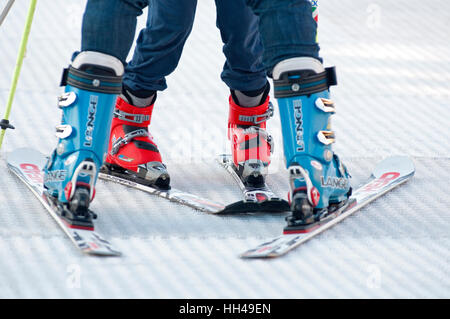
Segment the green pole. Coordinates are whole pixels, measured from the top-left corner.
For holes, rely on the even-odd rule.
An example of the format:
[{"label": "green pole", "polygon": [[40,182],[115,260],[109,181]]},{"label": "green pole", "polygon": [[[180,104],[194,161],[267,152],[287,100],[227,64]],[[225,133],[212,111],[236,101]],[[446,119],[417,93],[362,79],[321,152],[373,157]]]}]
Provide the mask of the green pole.
[{"label": "green pole", "polygon": [[15,129],[9,122],[9,118],[14,97],[21,69],[25,55],[26,49],[32,22],[36,6],[37,0],[32,0],[28,11],[26,23],[22,38],[18,55],[17,59],[10,91],[7,103],[6,110],[4,117],[0,123],[1,130],[2,129],[0,137],[0,148],[1,148],[6,129]]}]

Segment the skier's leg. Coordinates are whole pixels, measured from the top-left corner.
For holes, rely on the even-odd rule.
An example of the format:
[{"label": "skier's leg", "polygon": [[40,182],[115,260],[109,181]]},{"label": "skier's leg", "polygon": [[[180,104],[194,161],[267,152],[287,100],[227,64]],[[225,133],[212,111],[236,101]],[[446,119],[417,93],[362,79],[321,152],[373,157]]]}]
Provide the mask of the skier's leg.
[{"label": "skier's leg", "polygon": [[269,101],[270,86],[266,77],[266,72],[262,62],[263,49],[259,35],[257,18],[243,0],[230,1],[224,0],[216,0],[217,14],[217,26],[220,30],[223,43],[223,50],[226,60],[221,77],[230,89],[229,108],[228,135],[231,142],[232,155],[236,171],[247,185],[258,187],[263,185],[269,164],[272,147],[272,140],[265,130],[266,126],[266,120],[272,115],[272,108]]},{"label": "skier's leg", "polygon": [[169,175],[153,138],[148,131],[152,113],[158,90],[162,90],[166,88],[165,76],[173,72],[176,67],[181,56],[182,50],[193,24],[197,0],[165,0],[163,1],[153,1],[149,11],[147,27],[141,31],[133,57],[126,69],[122,94],[118,98],[112,124],[108,152],[104,167],[105,172],[145,184],[167,189],[170,182]]},{"label": "skier's leg", "polygon": [[[142,10],[134,4],[142,1],[109,0],[100,1],[88,1],[83,21],[82,42],[82,48],[90,50],[75,53],[73,61],[69,68],[64,71],[62,84],[65,88],[65,92],[59,100],[59,105],[63,113],[61,125],[57,126],[58,143],[56,148],[51,155],[44,170],[44,186],[48,195],[60,208],[62,216],[70,223],[75,224],[88,225],[91,221],[92,215],[88,208],[95,192],[94,188],[100,167],[106,155],[109,129],[116,97],[121,91],[124,68],[123,64],[132,41],[129,37],[133,38],[133,34],[122,33],[126,30],[134,30],[136,23],[136,17]],[[117,37],[124,37],[122,42],[116,41]],[[109,22],[114,20],[116,24]]]},{"label": "skier's leg", "polygon": [[216,24],[220,31],[221,38],[223,42],[223,51],[226,57],[226,61],[224,65],[221,77],[227,86],[234,90],[245,91],[254,91],[260,89],[266,85],[266,71],[262,61],[263,48],[258,30],[258,19],[253,13],[251,9],[245,4],[245,0],[216,0],[217,19]]},{"label": "skier's leg", "polygon": [[316,40],[317,28],[317,24],[312,17],[312,9],[310,0],[245,0],[254,13],[259,17],[259,30],[264,49],[263,58],[263,62],[270,76],[272,68],[278,63],[284,60],[295,57],[312,57],[321,60],[319,56],[319,46]]},{"label": "skier's leg", "polygon": [[273,78],[275,96],[278,102],[282,127],[285,160],[290,173],[291,190],[290,195],[292,214],[288,219],[288,225],[284,231],[293,231],[309,227],[330,210],[345,203],[351,191],[348,171],[331,148],[335,138],[330,126],[330,117],[335,111],[334,103],[329,99],[329,86],[337,84],[333,68],[324,69],[318,56],[319,48],[315,41],[316,23],[312,17],[310,2],[305,0],[280,0],[276,2],[264,0],[246,0],[260,18],[259,29],[265,46],[264,61]]},{"label": "skier's leg", "polygon": [[116,57],[126,65],[126,59],[133,43],[136,29],[137,17],[142,14],[143,10],[148,4],[150,0],[88,0],[83,17],[82,32],[81,51],[96,51]]},{"label": "skier's leg", "polygon": [[197,4],[197,0],[153,0],[149,9],[148,18],[146,27],[139,34],[132,60],[127,64],[124,79],[124,84],[133,91],[161,91],[167,88],[165,77],[174,71],[177,66],[181,56],[184,45],[192,29]]}]

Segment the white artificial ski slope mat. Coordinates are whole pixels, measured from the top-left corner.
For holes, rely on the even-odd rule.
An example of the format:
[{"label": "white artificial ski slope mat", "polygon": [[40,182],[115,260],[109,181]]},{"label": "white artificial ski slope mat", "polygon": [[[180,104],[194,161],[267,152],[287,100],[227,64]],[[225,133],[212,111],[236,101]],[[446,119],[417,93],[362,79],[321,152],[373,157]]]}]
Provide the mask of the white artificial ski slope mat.
[{"label": "white artificial ski slope mat", "polygon": [[[0,298],[360,298],[441,298],[450,296],[450,197],[448,192],[450,176],[450,86],[450,45],[445,40],[449,33],[448,17],[450,2],[442,0],[434,1],[433,5],[419,0],[379,1],[321,1],[319,20],[319,39],[325,64],[337,66],[338,85],[330,90],[338,108],[332,124],[338,138],[335,149],[349,168],[355,185],[362,183],[377,162],[390,155],[407,155],[413,158],[416,171],[414,178],[287,255],[275,260],[242,260],[239,253],[281,233],[285,216],[271,215],[224,217],[205,214],[151,195],[100,180],[92,207],[99,215],[95,227],[124,255],[116,258],[98,258],[80,254],[34,196],[6,167],[6,155],[20,147],[32,147],[48,155],[55,145],[54,128],[59,122],[61,114],[56,105],[62,68],[67,67],[73,50],[79,48],[81,19],[85,1],[75,0],[44,0],[38,2],[27,51],[10,119],[16,129],[7,132],[0,156]],[[224,61],[219,31],[215,27],[214,1],[199,1],[196,21],[178,68],[168,79],[169,88],[159,95],[151,125],[151,131],[167,164],[175,187],[223,203],[241,199],[241,193],[233,179],[215,160],[218,154],[227,153],[226,134],[228,90],[219,78]],[[28,3],[17,0],[0,30],[0,112],[3,117]],[[283,165],[279,118],[277,109],[268,124],[275,141],[274,161],[268,183],[276,194],[284,197],[288,189]],[[144,14],[139,20],[139,28],[146,24]]]}]

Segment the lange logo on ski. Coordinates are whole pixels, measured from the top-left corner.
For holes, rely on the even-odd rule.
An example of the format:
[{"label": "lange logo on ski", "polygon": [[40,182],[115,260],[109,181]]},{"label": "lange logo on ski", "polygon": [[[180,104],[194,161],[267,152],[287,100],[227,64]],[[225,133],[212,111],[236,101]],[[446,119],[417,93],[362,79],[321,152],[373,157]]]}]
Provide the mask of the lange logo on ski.
[{"label": "lange logo on ski", "polygon": [[303,120],[302,107],[302,103],[300,99],[298,100],[294,100],[293,102],[294,110],[296,134],[296,139],[298,147],[297,146],[297,151],[299,152],[304,151],[305,145],[304,147],[303,130]]},{"label": "lange logo on ski", "polygon": [[91,94],[90,98],[88,114],[88,120],[86,125],[84,146],[87,147],[91,147],[92,145],[92,139],[94,128],[95,117],[97,108],[98,100],[98,96],[92,95]]},{"label": "lange logo on ski", "polygon": [[336,188],[345,189],[348,187],[348,183],[349,183],[348,179],[335,177],[329,177],[325,180],[324,176],[321,176],[321,186],[324,187],[331,187]]},{"label": "lange logo on ski", "polygon": [[27,163],[23,163],[19,165],[21,166],[20,167],[24,173],[28,176],[29,179],[37,183],[42,183],[43,181],[43,175],[39,168],[36,165]]},{"label": "lange logo on ski", "polygon": [[396,172],[389,172],[384,174],[367,185],[361,190],[364,192],[372,192],[376,191],[380,189],[386,185],[391,181],[397,179],[400,175],[400,173]]}]

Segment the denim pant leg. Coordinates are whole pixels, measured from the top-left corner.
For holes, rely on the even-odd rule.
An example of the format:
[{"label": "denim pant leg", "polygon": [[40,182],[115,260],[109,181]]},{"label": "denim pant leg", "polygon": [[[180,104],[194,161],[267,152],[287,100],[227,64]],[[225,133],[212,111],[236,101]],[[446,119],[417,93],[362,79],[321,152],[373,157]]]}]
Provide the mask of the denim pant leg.
[{"label": "denim pant leg", "polygon": [[317,24],[312,17],[312,8],[309,0],[246,0],[247,4],[251,7],[253,11],[259,18],[259,28],[264,48],[263,62],[270,74],[274,66],[279,62],[285,59],[296,57],[310,57],[319,58],[319,47],[316,42]]},{"label": "denim pant leg", "polygon": [[147,91],[156,90],[161,91],[167,88],[165,77],[174,71],[178,64],[185,43],[192,29],[196,10],[197,0],[150,0],[148,19],[146,28],[141,31],[139,35],[133,57],[126,68],[124,79],[124,84],[133,90],[138,91],[142,90]]},{"label": "denim pant leg", "polygon": [[234,90],[247,91],[257,90],[263,87],[267,81],[265,69],[262,60],[263,48],[258,30],[258,18],[246,4],[244,0],[216,0],[217,16],[217,27],[219,28],[222,40],[224,44],[223,49],[226,59],[221,77],[228,87]]},{"label": "denim pant leg", "polygon": [[137,23],[137,17],[142,14],[142,9],[148,5],[148,0],[88,0],[83,18],[82,31],[82,38],[81,51],[95,51],[115,56],[125,64],[125,61],[133,42]]}]

